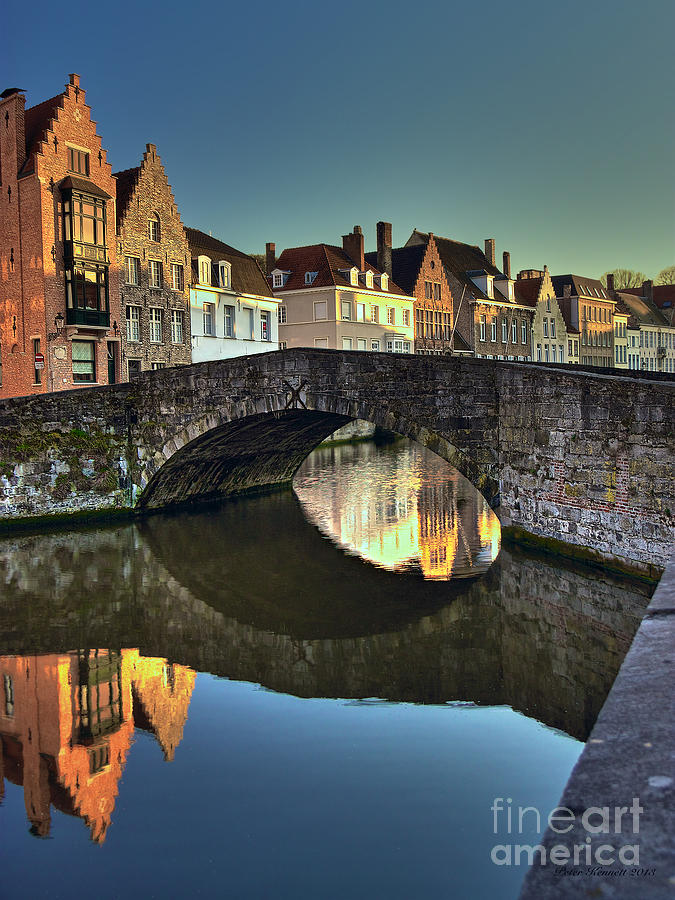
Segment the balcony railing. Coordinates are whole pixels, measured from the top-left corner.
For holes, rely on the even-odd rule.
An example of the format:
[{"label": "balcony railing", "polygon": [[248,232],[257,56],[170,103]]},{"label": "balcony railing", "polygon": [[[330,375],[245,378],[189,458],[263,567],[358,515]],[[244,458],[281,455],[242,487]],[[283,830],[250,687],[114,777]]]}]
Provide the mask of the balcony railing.
[{"label": "balcony railing", "polygon": [[104,311],[82,308],[69,308],[66,312],[66,323],[69,325],[80,325],[90,327],[110,328],[110,316],[109,311]]}]

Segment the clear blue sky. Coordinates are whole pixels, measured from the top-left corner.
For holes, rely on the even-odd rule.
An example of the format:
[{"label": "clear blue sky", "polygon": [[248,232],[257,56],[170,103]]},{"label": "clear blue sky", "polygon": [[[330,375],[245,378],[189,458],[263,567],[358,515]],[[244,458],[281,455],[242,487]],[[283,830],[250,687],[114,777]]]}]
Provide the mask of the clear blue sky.
[{"label": "clear blue sky", "polygon": [[[374,249],[376,220],[392,221],[395,246],[404,244],[413,227],[476,244],[494,236],[499,260],[503,249],[511,250],[513,268],[549,266],[552,272],[596,275],[619,266],[654,274],[675,262],[675,74],[673,60],[675,5],[671,0],[589,0],[460,3],[425,0],[405,4],[347,0],[335,5],[295,0],[284,2],[154,4],[14,3],[4,12],[0,87],[21,86],[31,106],[61,91],[69,72],[79,72],[114,171],[138,164],[147,141],[157,144],[185,224],[206,230],[247,252],[261,252],[269,239],[280,248],[316,242],[340,243],[340,236],[357,223],[364,228],[367,249]],[[29,45],[16,40],[30,31]]]}]

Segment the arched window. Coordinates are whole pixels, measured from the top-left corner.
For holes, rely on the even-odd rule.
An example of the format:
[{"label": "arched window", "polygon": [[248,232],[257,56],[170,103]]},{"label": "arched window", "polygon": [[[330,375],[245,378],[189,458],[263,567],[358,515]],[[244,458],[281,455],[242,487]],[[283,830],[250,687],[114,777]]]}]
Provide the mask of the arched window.
[{"label": "arched window", "polygon": [[155,213],[149,220],[149,237],[152,242],[160,242],[161,238],[161,228],[159,215]]}]

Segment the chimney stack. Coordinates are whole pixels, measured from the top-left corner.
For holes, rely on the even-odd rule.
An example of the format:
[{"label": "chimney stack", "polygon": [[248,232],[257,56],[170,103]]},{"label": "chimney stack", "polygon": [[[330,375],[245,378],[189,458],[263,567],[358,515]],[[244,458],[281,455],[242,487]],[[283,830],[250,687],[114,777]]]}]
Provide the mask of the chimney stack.
[{"label": "chimney stack", "polygon": [[503,255],[503,272],[509,280],[511,278],[511,270],[510,253],[504,250]]},{"label": "chimney stack", "polygon": [[607,278],[607,290],[610,295],[614,294],[615,287],[614,286],[614,273],[607,273],[606,280]]},{"label": "chimney stack", "polygon": [[495,239],[485,239],[485,256],[490,264],[495,267]]},{"label": "chimney stack", "polygon": [[342,236],[344,252],[351,258],[355,266],[357,266],[360,272],[364,270],[365,265],[364,256],[364,237],[360,225],[355,225],[352,233],[347,235]]},{"label": "chimney stack", "polygon": [[648,280],[643,282],[642,289],[644,298],[653,303],[653,280]]},{"label": "chimney stack", "polygon": [[276,245],[272,242],[268,242],[266,245],[266,257],[265,259],[266,275],[270,275],[276,266]]},{"label": "chimney stack", "polygon": [[385,273],[392,278],[392,227],[391,223],[380,221],[376,225],[377,235],[377,266],[380,271]]},{"label": "chimney stack", "polygon": [[571,296],[572,288],[571,284],[568,283],[563,286],[563,297],[568,298],[572,297]]},{"label": "chimney stack", "polygon": [[[11,88],[3,91],[0,97],[0,102],[3,106],[2,124],[3,136],[3,163],[8,172],[14,172],[14,177],[22,167],[26,160],[25,127],[24,123],[25,107],[25,97],[21,89]],[[15,159],[11,158],[16,154]]]}]

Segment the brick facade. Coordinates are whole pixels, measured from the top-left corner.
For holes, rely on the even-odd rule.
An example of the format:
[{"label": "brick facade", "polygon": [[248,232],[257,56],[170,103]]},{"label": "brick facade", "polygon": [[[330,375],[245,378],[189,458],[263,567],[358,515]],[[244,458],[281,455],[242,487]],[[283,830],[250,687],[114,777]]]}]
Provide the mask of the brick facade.
[{"label": "brick facade", "polygon": [[[16,91],[0,100],[0,308],[0,348],[2,364],[1,397],[24,395],[108,382],[108,356],[120,344],[110,325],[120,318],[117,260],[115,237],[115,182],[77,75],[72,75],[63,93],[26,111],[24,95]],[[73,210],[73,226],[82,224],[81,241],[66,235],[68,208]],[[83,197],[87,211],[97,205],[99,218],[96,226],[79,205]],[[44,368],[36,367],[36,351],[44,356]],[[88,227],[97,228],[98,239],[89,239]],[[63,330],[57,334],[56,317],[63,317]],[[83,211],[82,218],[75,221],[75,206]],[[67,278],[72,290],[67,296]],[[79,362],[73,363],[73,348]]]},{"label": "brick facade", "polygon": [[118,174],[118,250],[121,268],[121,317],[119,325],[122,357],[121,379],[126,380],[137,371],[186,364],[191,361],[189,290],[191,279],[190,253],[185,233],[168,180],[155,146],[147,143],[141,166]]},{"label": "brick facade", "polygon": [[415,352],[428,354],[450,353],[453,327],[453,297],[432,233],[430,236],[414,288]]}]

